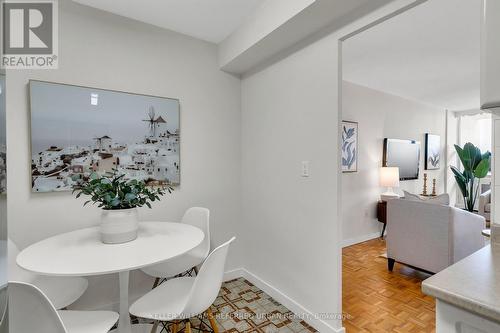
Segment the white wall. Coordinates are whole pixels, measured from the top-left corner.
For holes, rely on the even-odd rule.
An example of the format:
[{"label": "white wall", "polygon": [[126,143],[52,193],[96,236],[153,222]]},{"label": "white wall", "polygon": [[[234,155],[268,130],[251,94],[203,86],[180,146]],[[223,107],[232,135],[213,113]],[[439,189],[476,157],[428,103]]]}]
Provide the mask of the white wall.
[{"label": "white wall", "polygon": [[[242,192],[243,232],[245,236],[243,248],[245,267],[297,303],[307,312],[337,314],[341,313],[341,258],[342,230],[340,210],[339,131],[339,39],[408,5],[413,5],[414,1],[398,0],[329,35],[322,38],[288,55],[282,55],[281,59],[243,77],[242,84]],[[311,319],[312,324],[321,332],[340,331],[341,321],[330,318]],[[310,178],[301,178],[301,161],[310,161]]]},{"label": "white wall", "polygon": [[491,110],[492,114],[492,127],[493,135],[492,142],[493,146],[492,153],[492,203],[491,230],[492,228],[491,241],[493,243],[500,243],[500,215],[499,211],[500,203],[500,108],[496,108]]},{"label": "white wall", "polygon": [[[246,268],[272,285],[278,286],[281,291],[313,313],[339,313],[339,259],[338,242],[340,238],[336,221],[337,208],[338,165],[337,150],[338,130],[338,114],[334,103],[338,89],[336,76],[338,51],[337,38],[329,36],[269,67],[264,70],[244,79],[242,83],[242,190],[243,232],[246,236],[243,242]],[[310,178],[300,177],[301,161],[310,161]],[[330,322],[334,328],[340,323]]]},{"label": "white wall", "polygon": [[[385,188],[381,188],[379,184],[379,170],[382,164],[384,138],[420,140],[421,146],[419,180],[400,181],[400,188],[394,190],[402,195],[402,189],[414,193],[422,193],[424,172],[428,174],[428,193],[432,188],[432,179],[437,178],[437,193],[444,193],[445,175],[446,110],[440,109],[344,81],[342,95],[343,111],[343,119],[358,122],[359,130],[359,143],[358,172],[352,173],[343,173],[342,180],[343,239],[346,246],[351,244],[375,237],[380,231],[381,224],[376,220],[376,204]],[[424,170],[425,150],[425,133],[441,135],[441,170]]]},{"label": "white wall", "polygon": [[[198,205],[208,207],[211,211],[213,243],[218,244],[237,233],[240,215],[240,80],[219,70],[215,45],[75,4],[65,0],[60,2],[59,23],[60,66],[58,70],[46,70],[32,71],[12,70],[8,72],[8,131],[9,169],[8,180],[9,192],[8,205],[9,235],[22,247],[56,234],[98,224],[101,212],[96,208],[82,207],[82,201],[74,199],[70,193],[32,194],[30,176],[30,127],[28,101],[28,79],[36,79],[169,97],[180,98],[181,107],[181,185],[173,195],[166,197],[151,210],[140,209],[140,219],[147,220],[178,221],[187,207]],[[110,299],[110,293],[117,299],[118,287],[114,275],[92,280],[89,292],[82,300],[82,305],[95,306]],[[240,245],[238,240],[231,249],[227,269],[241,266],[238,251]],[[149,289],[150,282],[141,284]]]}]

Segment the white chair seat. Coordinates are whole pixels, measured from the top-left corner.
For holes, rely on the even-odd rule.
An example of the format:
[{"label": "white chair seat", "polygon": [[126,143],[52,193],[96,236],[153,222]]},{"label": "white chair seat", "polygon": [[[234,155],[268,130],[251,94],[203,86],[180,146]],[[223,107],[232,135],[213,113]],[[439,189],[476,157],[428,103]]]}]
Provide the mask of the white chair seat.
[{"label": "white chair seat", "polygon": [[69,311],[65,310],[57,311],[49,299],[40,289],[33,285],[23,282],[11,281],[8,286],[9,302],[9,332],[24,333],[107,333],[112,328],[119,318],[119,314],[109,311]]},{"label": "white chair seat", "polygon": [[161,322],[165,322],[174,321],[173,326],[173,331],[177,333],[178,321],[185,321],[184,333],[191,333],[191,324],[189,319],[203,313],[207,315],[211,327],[214,333],[218,333],[218,329],[216,320],[210,308],[219,293],[223,278],[224,272],[224,268],[229,246],[236,239],[233,237],[228,241],[215,249],[210,253],[201,266],[199,271],[196,277],[181,277],[168,280],[145,295],[135,302],[129,309],[130,313],[139,318],[153,319],[154,323],[151,332],[155,332]]},{"label": "white chair seat", "polygon": [[190,252],[186,254],[169,260],[169,261],[151,266],[146,267],[142,269],[143,272],[153,277],[166,278],[172,277],[187,271],[194,267],[199,265],[205,260],[206,254],[198,252]]},{"label": "white chair seat", "polygon": [[58,313],[61,318],[68,333],[107,333],[114,325],[118,320],[119,317],[117,313],[109,311],[58,311]]},{"label": "white chair seat", "polygon": [[190,292],[195,281],[195,278],[189,277],[182,277],[180,278],[172,279],[165,282],[156,288],[152,290],[135,302],[130,308],[130,313],[135,316],[142,318],[164,321],[168,321],[178,319],[180,318],[190,295]]},{"label": "white chair seat", "polygon": [[88,286],[88,282],[86,279],[78,277],[54,277],[36,276],[29,282],[41,289],[46,296],[50,299],[56,309],[61,309],[70,305],[80,298],[86,290]]}]

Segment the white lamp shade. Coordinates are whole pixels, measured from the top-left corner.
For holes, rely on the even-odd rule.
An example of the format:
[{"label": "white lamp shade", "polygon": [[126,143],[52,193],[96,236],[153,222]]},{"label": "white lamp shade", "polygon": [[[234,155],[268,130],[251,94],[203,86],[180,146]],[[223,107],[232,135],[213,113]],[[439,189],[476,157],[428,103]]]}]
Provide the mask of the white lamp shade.
[{"label": "white lamp shade", "polygon": [[399,187],[399,168],[397,167],[382,167],[380,171],[380,185],[384,187]]}]

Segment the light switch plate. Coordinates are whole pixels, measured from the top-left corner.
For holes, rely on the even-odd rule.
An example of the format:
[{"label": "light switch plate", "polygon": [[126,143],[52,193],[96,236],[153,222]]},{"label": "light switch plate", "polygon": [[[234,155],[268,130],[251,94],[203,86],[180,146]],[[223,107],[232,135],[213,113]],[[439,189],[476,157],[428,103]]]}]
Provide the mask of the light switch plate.
[{"label": "light switch plate", "polygon": [[309,165],[309,161],[302,161],[302,167],[301,176],[304,177],[309,177],[310,175]]}]

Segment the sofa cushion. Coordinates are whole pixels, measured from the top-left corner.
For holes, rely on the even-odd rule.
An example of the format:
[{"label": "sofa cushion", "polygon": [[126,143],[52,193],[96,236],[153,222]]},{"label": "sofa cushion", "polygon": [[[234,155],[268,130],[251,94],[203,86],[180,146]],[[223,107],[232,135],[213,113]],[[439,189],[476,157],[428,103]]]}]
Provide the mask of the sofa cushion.
[{"label": "sofa cushion", "polygon": [[422,201],[422,198],[418,195],[408,192],[404,190],[403,191],[404,195],[403,199],[417,201]]},{"label": "sofa cushion", "polygon": [[416,195],[406,191],[402,191],[404,192],[404,199],[415,201],[423,202],[433,204],[445,205],[449,205],[450,203],[449,195],[447,193],[443,194],[433,197],[425,197],[418,195]]}]

